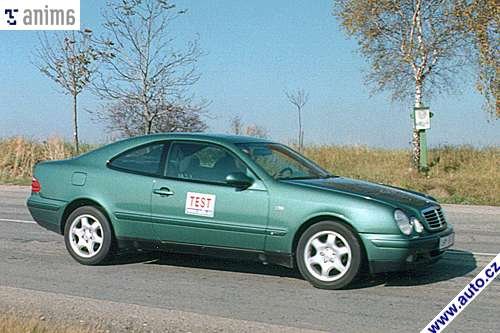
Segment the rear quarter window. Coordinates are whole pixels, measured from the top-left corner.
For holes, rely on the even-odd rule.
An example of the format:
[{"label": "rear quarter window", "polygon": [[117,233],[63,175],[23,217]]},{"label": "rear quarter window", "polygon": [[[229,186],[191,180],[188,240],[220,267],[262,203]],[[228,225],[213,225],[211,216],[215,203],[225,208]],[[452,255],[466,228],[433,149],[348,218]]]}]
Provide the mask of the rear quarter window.
[{"label": "rear quarter window", "polygon": [[135,148],[119,155],[110,161],[109,166],[116,169],[137,173],[153,175],[161,175],[162,158],[164,147],[164,143],[156,143],[136,148]]}]

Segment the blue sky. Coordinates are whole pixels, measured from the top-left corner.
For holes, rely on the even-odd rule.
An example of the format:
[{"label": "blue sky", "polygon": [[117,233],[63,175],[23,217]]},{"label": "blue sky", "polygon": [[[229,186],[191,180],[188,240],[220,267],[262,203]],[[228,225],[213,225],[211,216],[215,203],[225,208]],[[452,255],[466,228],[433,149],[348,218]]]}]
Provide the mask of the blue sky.
[{"label": "blue sky", "polygon": [[[208,123],[212,132],[227,132],[232,117],[237,114],[247,123],[253,123],[265,127],[273,139],[288,143],[296,137],[296,114],[284,95],[284,89],[305,88],[309,93],[310,99],[304,110],[305,142],[317,144],[352,144],[382,147],[408,147],[411,129],[410,110],[411,103],[391,103],[387,94],[370,95],[370,89],[363,84],[363,71],[367,70],[366,62],[356,53],[356,42],[347,39],[331,14],[331,1],[265,0],[246,1],[216,0],[207,1],[179,0],[175,2],[179,8],[189,8],[188,12],[172,24],[171,28],[179,43],[192,39],[199,35],[200,45],[206,54],[200,59],[199,70],[202,76],[192,91],[197,97],[210,100]],[[32,50],[37,44],[36,32],[0,30],[0,137],[20,135],[41,139],[51,135],[71,137],[71,102],[69,97],[61,93],[53,82],[43,76],[34,68]],[[470,81],[463,83],[458,91],[450,95],[436,97],[427,103],[435,114],[428,137],[431,145],[451,144],[500,145],[500,121],[492,120],[481,110],[482,98],[473,90],[474,80],[471,76]],[[104,142],[108,137],[103,124],[94,122],[84,109],[94,110],[99,104],[99,99],[85,92],[80,99],[80,136],[85,142]],[[89,27],[98,32],[104,1],[82,0],[82,27]]]}]

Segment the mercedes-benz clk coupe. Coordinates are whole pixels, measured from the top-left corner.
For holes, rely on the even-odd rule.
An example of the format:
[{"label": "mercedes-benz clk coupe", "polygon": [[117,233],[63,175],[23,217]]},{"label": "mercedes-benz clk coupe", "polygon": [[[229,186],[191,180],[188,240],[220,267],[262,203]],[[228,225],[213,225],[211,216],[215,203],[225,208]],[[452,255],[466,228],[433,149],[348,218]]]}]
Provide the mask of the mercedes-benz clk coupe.
[{"label": "mercedes-benz clk coupe", "polygon": [[27,205],[35,221],[42,226],[63,235],[67,250],[76,261],[86,265],[102,264],[118,251],[137,249],[175,251],[226,257],[252,259],[298,269],[303,277],[316,287],[330,289],[342,288],[348,285],[366,268],[372,273],[405,270],[436,261],[454,243],[454,232],[438,202],[428,195],[394,187],[341,177],[330,173],[290,148],[278,143],[258,138],[226,135],[164,133],[132,138],[110,144],[80,156],[66,160],[41,162],[35,166],[31,193]]}]

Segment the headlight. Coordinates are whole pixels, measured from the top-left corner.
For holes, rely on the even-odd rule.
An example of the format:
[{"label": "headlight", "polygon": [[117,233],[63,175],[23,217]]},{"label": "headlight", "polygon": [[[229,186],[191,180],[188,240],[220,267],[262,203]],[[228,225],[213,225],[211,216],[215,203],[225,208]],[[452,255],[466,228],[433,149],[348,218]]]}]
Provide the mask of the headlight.
[{"label": "headlight", "polygon": [[394,218],[398,226],[402,233],[406,235],[410,235],[412,231],[412,225],[410,222],[410,220],[406,214],[401,210],[398,209],[394,211]]},{"label": "headlight", "polygon": [[410,219],[410,223],[412,224],[415,231],[420,234],[421,233],[423,232],[424,228],[422,224],[417,218],[413,217]]}]

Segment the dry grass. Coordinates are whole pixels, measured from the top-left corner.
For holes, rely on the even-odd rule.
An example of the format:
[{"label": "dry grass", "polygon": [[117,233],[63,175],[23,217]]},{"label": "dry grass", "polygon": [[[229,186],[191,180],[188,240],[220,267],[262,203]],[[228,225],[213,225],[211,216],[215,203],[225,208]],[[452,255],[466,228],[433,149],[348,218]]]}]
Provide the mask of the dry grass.
[{"label": "dry grass", "polygon": [[[60,138],[54,137],[41,142],[20,137],[12,137],[14,138],[0,139],[0,181],[4,183],[15,184],[30,184],[33,166],[39,161],[48,160],[64,159],[76,155],[73,146],[69,143],[64,141]],[[81,151],[84,152],[94,148],[89,145],[81,145]]]},{"label": "dry grass", "polygon": [[61,325],[62,324],[47,321],[43,318],[32,318],[28,319],[12,315],[0,315],[0,333],[87,333],[96,332],[96,331],[81,327]]},{"label": "dry grass", "polygon": [[[377,149],[355,146],[314,146],[306,148],[305,154],[335,174],[389,184],[428,193],[438,198],[441,202],[450,203],[495,205],[500,206],[500,147],[478,149],[466,146],[453,147],[449,146],[432,149],[429,154],[430,168],[428,174],[421,174],[410,167],[410,158],[409,151],[400,150]],[[21,184],[30,184],[32,167],[37,161],[66,158],[74,155],[74,151],[70,143],[66,142],[59,138],[51,138],[43,142],[39,142],[20,137],[0,140],[0,183]],[[87,151],[97,146],[82,145],[82,152]]]},{"label": "dry grass", "polygon": [[446,203],[500,205],[500,147],[477,149],[466,146],[453,147],[447,146],[431,149],[429,154],[430,170],[425,174],[419,173],[410,167],[410,152],[403,150],[374,149],[365,147],[341,146],[318,146],[306,148],[305,154],[333,173],[339,175],[393,185],[427,193]]}]

